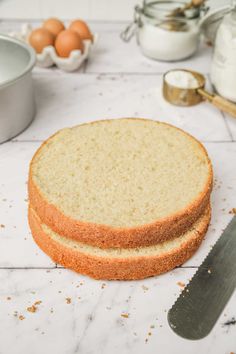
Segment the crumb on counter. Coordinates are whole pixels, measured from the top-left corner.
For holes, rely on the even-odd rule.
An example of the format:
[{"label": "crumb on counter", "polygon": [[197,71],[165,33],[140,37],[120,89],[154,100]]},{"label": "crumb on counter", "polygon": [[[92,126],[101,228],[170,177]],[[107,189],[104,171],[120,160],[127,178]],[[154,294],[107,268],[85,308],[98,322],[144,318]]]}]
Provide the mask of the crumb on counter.
[{"label": "crumb on counter", "polygon": [[144,292],[148,291],[150,289],[146,286],[142,285],[142,290],[143,288]]},{"label": "crumb on counter", "polygon": [[33,305],[27,308],[28,313],[29,312],[34,313],[37,311],[37,307],[34,305]]},{"label": "crumb on counter", "polygon": [[25,319],[26,318],[22,315],[19,315],[19,320],[21,320],[21,321]]},{"label": "crumb on counter", "polygon": [[224,323],[223,326],[227,326],[236,325],[236,321],[235,317],[232,317],[232,318]]},{"label": "crumb on counter", "polygon": [[66,303],[69,304],[71,304],[71,298],[67,297],[66,299]]},{"label": "crumb on counter", "polygon": [[236,208],[232,208],[229,212],[229,214],[236,214]]},{"label": "crumb on counter", "polygon": [[177,284],[179,286],[182,288],[186,287],[185,286],[185,283],[184,283],[180,281],[178,281]]},{"label": "crumb on counter", "polygon": [[213,45],[212,41],[208,40],[204,43],[209,47],[213,47]]},{"label": "crumb on counter", "polygon": [[129,318],[129,313],[123,313],[122,312],[121,317],[125,318]]}]

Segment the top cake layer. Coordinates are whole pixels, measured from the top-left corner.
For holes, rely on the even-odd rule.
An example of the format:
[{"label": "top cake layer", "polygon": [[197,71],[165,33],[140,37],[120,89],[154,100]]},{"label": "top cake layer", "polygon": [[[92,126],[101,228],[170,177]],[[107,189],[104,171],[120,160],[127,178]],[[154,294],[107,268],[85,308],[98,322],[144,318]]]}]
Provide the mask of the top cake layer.
[{"label": "top cake layer", "polygon": [[[29,182],[30,201],[41,218],[53,228],[63,235],[102,247],[132,247],[151,244],[169,238],[175,237],[177,233],[181,233],[199,217],[208,203],[212,184],[212,170],[210,161],[205,150],[201,144],[191,136],[179,129],[164,123],[148,120],[128,119],[105,120],[61,130],[46,141],[35,154],[31,164]],[[171,235],[167,236],[169,227],[172,227]]]}]

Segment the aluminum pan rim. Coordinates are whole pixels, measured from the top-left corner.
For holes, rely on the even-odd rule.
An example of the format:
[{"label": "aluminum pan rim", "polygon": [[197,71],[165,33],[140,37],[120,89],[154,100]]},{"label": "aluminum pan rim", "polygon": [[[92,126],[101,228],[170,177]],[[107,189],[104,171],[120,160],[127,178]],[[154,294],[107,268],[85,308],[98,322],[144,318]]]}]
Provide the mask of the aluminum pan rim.
[{"label": "aluminum pan rim", "polygon": [[23,77],[32,70],[36,62],[36,55],[34,49],[32,48],[27,44],[15,38],[11,37],[7,35],[0,34],[0,40],[3,40],[14,43],[23,48],[28,52],[30,58],[28,63],[24,69],[24,70],[19,73],[20,74],[16,76],[12,79],[7,80],[0,84],[0,89],[4,88],[15,83]]}]

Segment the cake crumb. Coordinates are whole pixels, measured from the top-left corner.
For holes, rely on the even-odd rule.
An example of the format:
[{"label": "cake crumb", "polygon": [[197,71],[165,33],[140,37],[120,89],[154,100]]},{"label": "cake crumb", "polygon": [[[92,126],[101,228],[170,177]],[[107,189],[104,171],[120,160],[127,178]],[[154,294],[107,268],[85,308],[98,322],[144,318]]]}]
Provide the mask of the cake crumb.
[{"label": "cake crumb", "polygon": [[5,225],[4,224],[0,224],[1,229],[2,228],[5,228]]},{"label": "cake crumb", "polygon": [[151,325],[150,328],[153,329],[156,327],[153,325]]},{"label": "cake crumb", "polygon": [[71,298],[67,297],[66,299],[66,303],[69,304],[71,304]]},{"label": "cake crumb", "polygon": [[34,313],[37,311],[37,307],[34,305],[33,305],[27,308],[28,313],[29,312]]},{"label": "cake crumb", "polygon": [[121,317],[125,318],[129,318],[129,314],[127,313],[123,313],[122,312]]},{"label": "cake crumb", "polygon": [[186,287],[185,286],[185,283],[179,281],[178,283],[177,281],[177,285],[181,287],[182,288]]},{"label": "cake crumb", "polygon": [[148,332],[148,336],[151,336],[152,334],[152,332]]},{"label": "cake crumb", "polygon": [[37,306],[41,304],[43,302],[41,300],[37,300],[33,305],[28,307],[27,310],[29,312],[34,313],[38,310]]},{"label": "cake crumb", "polygon": [[36,306],[41,304],[43,302],[39,300],[35,302],[34,305]]},{"label": "cake crumb", "polygon": [[149,290],[149,288],[143,285],[142,284],[142,288],[144,291],[145,292]]},{"label": "cake crumb", "polygon": [[236,325],[236,321],[235,317],[232,317],[232,318],[224,323],[223,326],[227,326]]},{"label": "cake crumb", "polygon": [[236,214],[236,208],[232,208],[229,212],[229,214]]},{"label": "cake crumb", "polygon": [[205,42],[208,47],[213,47],[213,45],[212,41],[208,40]]},{"label": "cake crumb", "polygon": [[19,318],[21,321],[25,319],[26,318],[22,315],[19,315]]},{"label": "cake crumb", "polygon": [[103,289],[107,286],[106,285],[104,282],[101,286],[101,289]]},{"label": "cake crumb", "polygon": [[11,301],[11,297],[9,295],[6,299],[9,301],[10,299]]}]

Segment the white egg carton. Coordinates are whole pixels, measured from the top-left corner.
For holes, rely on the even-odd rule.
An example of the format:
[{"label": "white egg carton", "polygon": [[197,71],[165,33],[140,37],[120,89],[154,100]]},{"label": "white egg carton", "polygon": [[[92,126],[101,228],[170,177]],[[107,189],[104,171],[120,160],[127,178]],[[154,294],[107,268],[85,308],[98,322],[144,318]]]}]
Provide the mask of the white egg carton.
[{"label": "white egg carton", "polygon": [[[93,41],[89,40],[84,40],[84,50],[83,54],[80,50],[73,50],[68,58],[63,58],[58,56],[54,47],[52,46],[48,46],[43,49],[42,53],[36,54],[37,58],[37,65],[41,67],[47,68],[55,65],[61,69],[68,72],[74,71],[78,69],[82,64],[89,56],[97,43],[98,39],[98,35],[94,33],[93,37]],[[28,43],[28,39],[32,30],[32,26],[28,23],[22,25],[20,32],[13,32],[9,33],[9,35],[18,39],[24,41]]]}]

